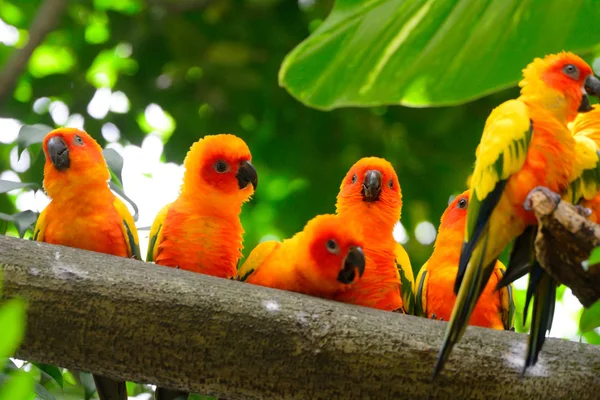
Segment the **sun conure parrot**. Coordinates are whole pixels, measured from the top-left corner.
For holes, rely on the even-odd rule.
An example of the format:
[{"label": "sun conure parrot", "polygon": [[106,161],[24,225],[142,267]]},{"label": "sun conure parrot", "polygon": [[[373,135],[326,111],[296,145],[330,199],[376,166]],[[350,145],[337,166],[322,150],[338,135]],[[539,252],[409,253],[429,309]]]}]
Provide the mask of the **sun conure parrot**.
[{"label": "sun conure parrot", "polygon": [[[242,204],[250,199],[258,183],[257,173],[251,162],[252,157],[249,148],[241,138],[231,134],[207,135],[192,145],[184,160],[185,171],[180,193],[177,199],[163,208],[153,222],[150,233],[147,261],[154,261],[156,264],[224,278],[233,278],[236,274],[237,266],[243,246],[243,229],[240,219]],[[157,388],[155,394],[157,400],[173,399],[180,396],[186,398],[188,393],[161,388]]]},{"label": "sun conure parrot", "polygon": [[402,203],[401,191],[397,175],[391,164],[383,158],[367,157],[359,160],[351,168],[342,181],[336,204],[337,213],[355,230],[363,236],[364,250],[367,261],[364,275],[361,280],[345,291],[339,293],[334,299],[343,302],[391,311],[413,312],[414,298],[412,291],[414,276],[409,258],[403,247],[394,240],[392,233],[395,225],[400,219]]},{"label": "sun conure parrot", "polygon": [[[474,169],[470,184],[470,203],[467,213],[467,222],[457,276],[454,288],[457,298],[434,370],[434,376],[440,372],[454,345],[462,335],[477,301],[492,274],[497,259],[504,248],[516,238],[506,276],[518,261],[531,256],[524,256],[519,249],[520,241],[529,242],[531,234],[525,228],[538,224],[534,214],[523,206],[530,191],[539,185],[561,194],[567,187],[572,173],[575,154],[575,141],[566,125],[576,117],[578,111],[588,111],[591,107],[585,92],[596,95],[600,90],[600,82],[593,74],[589,65],[576,55],[564,52],[536,59],[523,70],[523,78],[519,84],[522,93],[518,99],[507,101],[495,108],[487,119],[477,153]],[[539,301],[534,310],[535,329],[544,333],[550,322],[556,284],[547,284],[551,278],[536,282],[530,279],[530,287],[537,287]],[[542,270],[539,266],[532,264],[532,271]],[[533,365],[529,355],[525,365]],[[540,337],[534,331],[532,323],[532,336]],[[532,349],[536,355],[541,346]],[[525,248],[531,248],[530,243],[525,243]],[[527,235],[522,241],[517,237]]]},{"label": "sun conure parrot", "polygon": [[345,291],[362,276],[365,268],[365,259],[359,234],[353,230],[342,218],[336,215],[326,214],[315,217],[307,223],[303,230],[283,242],[271,241],[260,243],[250,254],[238,272],[238,279],[250,283],[330,299],[337,293]]},{"label": "sun conure parrot", "polygon": [[[108,185],[110,174],[99,144],[85,132],[75,128],[59,128],[48,133],[43,140],[43,148],[45,159],[43,186],[51,201],[40,215],[34,229],[33,240],[120,256],[141,259],[138,235],[133,218],[124,203],[111,192]],[[118,382],[102,376],[93,375],[100,400],[127,400],[126,382]]]},{"label": "sun conure parrot", "polygon": [[[456,296],[453,289],[458,266],[466,220],[469,197],[469,192],[465,191],[454,199],[442,215],[433,253],[421,269],[415,283],[415,304],[416,314],[424,317],[449,321]],[[496,291],[496,286],[506,270],[501,262],[497,261],[490,279],[476,305],[469,321],[469,325],[473,325],[501,330],[508,330],[513,329],[515,305],[512,293],[512,283]]]}]

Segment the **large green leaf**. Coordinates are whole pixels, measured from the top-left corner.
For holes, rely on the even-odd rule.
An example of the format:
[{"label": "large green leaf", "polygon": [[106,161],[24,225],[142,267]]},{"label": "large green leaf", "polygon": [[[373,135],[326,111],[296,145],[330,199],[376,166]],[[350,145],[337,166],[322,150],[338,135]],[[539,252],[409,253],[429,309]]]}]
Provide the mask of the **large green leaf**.
[{"label": "large green leaf", "polygon": [[2,180],[0,180],[0,194],[8,192],[12,190],[24,188],[28,188],[35,189],[39,188],[39,185],[35,183],[27,183]]},{"label": "large green leaf", "polygon": [[584,309],[581,316],[579,324],[579,328],[580,332],[584,333],[592,330],[600,326],[600,301],[598,301],[588,308]]},{"label": "large green leaf", "polygon": [[19,370],[8,376],[3,376],[0,382],[0,400],[32,400],[35,398],[34,387],[34,381],[31,375],[25,371]]},{"label": "large green leaf", "polygon": [[595,0],[566,1],[559,0],[337,0],[331,13],[322,25],[286,57],[281,67],[279,81],[292,95],[307,105],[321,109],[331,109],[346,106],[372,106],[384,104],[399,104],[418,107],[460,104],[513,85],[520,79],[522,69],[535,58],[563,50],[582,52],[592,49],[600,42],[600,31],[597,27],[600,16],[600,8]]},{"label": "large green leaf", "polygon": [[13,355],[17,349],[25,333],[26,309],[26,304],[24,300],[16,298],[7,301],[0,306],[0,359],[6,358]]}]

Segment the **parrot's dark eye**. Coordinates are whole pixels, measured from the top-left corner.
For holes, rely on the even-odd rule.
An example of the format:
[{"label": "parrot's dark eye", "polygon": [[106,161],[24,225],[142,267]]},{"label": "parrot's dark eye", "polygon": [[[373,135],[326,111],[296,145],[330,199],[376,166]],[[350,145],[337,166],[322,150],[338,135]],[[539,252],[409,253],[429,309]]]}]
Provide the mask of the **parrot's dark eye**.
[{"label": "parrot's dark eye", "polygon": [[332,239],[329,239],[326,244],[327,250],[331,253],[337,253],[338,251],[338,245],[336,241]]},{"label": "parrot's dark eye", "polygon": [[214,164],[214,168],[216,172],[220,173],[224,173],[228,171],[229,169],[228,165],[225,161],[221,160],[219,160]]},{"label": "parrot's dark eye", "polygon": [[351,181],[352,184],[356,183],[357,179],[357,175],[355,174],[354,174]]},{"label": "parrot's dark eye", "polygon": [[390,179],[388,183],[389,188],[391,189],[395,188],[394,187],[393,179]]},{"label": "parrot's dark eye", "polygon": [[572,64],[568,64],[563,67],[563,72],[569,77],[573,79],[578,80],[579,78],[579,71],[577,67]]},{"label": "parrot's dark eye", "polygon": [[82,146],[84,145],[84,141],[83,140],[79,135],[75,135],[73,141],[74,144],[78,146]]},{"label": "parrot's dark eye", "polygon": [[467,199],[466,198],[462,198],[458,201],[457,206],[460,209],[465,209],[467,207],[468,203]]}]

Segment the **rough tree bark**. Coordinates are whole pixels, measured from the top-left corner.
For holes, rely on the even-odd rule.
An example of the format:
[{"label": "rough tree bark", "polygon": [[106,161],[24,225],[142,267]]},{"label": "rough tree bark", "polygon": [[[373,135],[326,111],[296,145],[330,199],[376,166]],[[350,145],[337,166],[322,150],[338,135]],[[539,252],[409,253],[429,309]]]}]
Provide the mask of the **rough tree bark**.
[{"label": "rough tree bark", "polygon": [[150,383],[229,398],[295,398],[299,399],[372,398],[422,399],[561,398],[596,399],[600,388],[600,347],[554,339],[548,339],[538,363],[525,377],[520,376],[526,335],[470,327],[456,348],[442,376],[432,383],[431,374],[446,323],[369,309],[143,263],[64,247],[0,236],[0,271],[4,277],[5,297],[21,296],[29,300],[27,335],[17,357],[124,379]]},{"label": "rough tree bark", "polygon": [[529,197],[539,223],[538,233],[535,242],[537,257],[543,267],[559,282],[571,288],[574,294],[585,307],[589,307],[600,298],[600,265],[591,266],[586,270],[582,267],[582,262],[588,259],[591,251],[600,244],[600,226],[590,221],[585,217],[579,214],[574,206],[566,202],[561,201],[559,196],[551,192],[534,188]]}]

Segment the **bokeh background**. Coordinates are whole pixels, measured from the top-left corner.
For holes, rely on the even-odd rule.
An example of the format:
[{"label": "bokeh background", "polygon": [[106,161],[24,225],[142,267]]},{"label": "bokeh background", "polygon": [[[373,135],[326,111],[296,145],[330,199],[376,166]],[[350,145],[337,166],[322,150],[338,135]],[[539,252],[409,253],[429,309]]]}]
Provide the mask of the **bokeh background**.
[{"label": "bokeh background", "polygon": [[[20,156],[15,143],[22,124],[82,127],[104,147],[115,149],[124,158],[123,181],[125,192],[138,206],[142,254],[146,254],[148,228],[159,209],[177,196],[183,170],[181,165],[190,145],[204,135],[228,132],[240,136],[249,144],[260,182],[254,199],[243,207],[242,220],[245,230],[245,255],[260,241],[289,237],[317,214],[334,212],[335,198],[342,178],[353,163],[363,156],[381,156],[392,162],[399,176],[403,195],[402,226],[394,233],[397,240],[405,244],[416,272],[431,253],[440,217],[451,196],[464,191],[484,122],[493,107],[519,93],[515,87],[460,106],[422,109],[401,107],[348,108],[325,112],[305,107],[278,85],[277,74],[284,56],[320,25],[331,9],[332,1],[300,0],[152,0],[71,0],[57,27],[33,53],[14,90],[6,95],[0,109],[0,179],[42,183],[43,153],[25,150]],[[41,1],[33,0],[0,0],[0,66],[26,41],[30,24]],[[581,306],[569,290],[560,289],[551,336],[600,343],[598,334],[593,331],[580,336],[578,329]],[[19,189],[0,195],[0,212],[10,214],[26,210],[41,211],[48,201],[42,190]],[[523,331],[521,310],[527,278],[517,282],[517,330]],[[14,226],[0,224],[7,234],[17,235]]]}]

